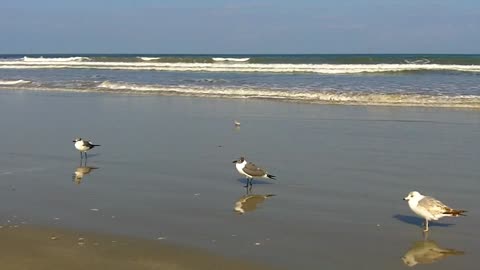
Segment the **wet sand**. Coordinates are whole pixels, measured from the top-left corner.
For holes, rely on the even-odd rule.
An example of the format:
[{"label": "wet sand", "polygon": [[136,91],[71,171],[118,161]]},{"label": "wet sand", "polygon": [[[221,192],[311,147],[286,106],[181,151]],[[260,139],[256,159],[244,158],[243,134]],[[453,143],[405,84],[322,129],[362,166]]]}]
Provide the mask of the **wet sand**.
[{"label": "wet sand", "polygon": [[[0,91],[0,118],[2,129],[0,153],[0,224],[33,224],[82,232],[89,231],[154,240],[161,237],[165,243],[202,250],[221,256],[288,269],[328,268],[333,269],[405,269],[404,257],[408,252],[421,255],[422,247],[432,246],[422,236],[420,219],[416,218],[402,199],[409,191],[416,190],[437,197],[452,206],[469,210],[467,217],[443,219],[433,224],[428,239],[440,247],[459,252],[425,264],[433,269],[475,269],[479,243],[479,192],[480,114],[476,111],[442,109],[312,105],[249,100],[205,99],[200,98],[16,91]],[[275,194],[244,213],[235,212],[236,203],[246,195],[245,181],[235,170],[231,161],[242,155],[267,169],[279,179],[274,181],[255,180],[251,193],[257,195]],[[80,156],[70,140],[78,136],[88,137],[102,146],[90,153],[87,166],[80,165]],[[241,121],[241,128],[234,128],[233,119]]]},{"label": "wet sand", "polygon": [[192,249],[176,247],[152,241],[124,237],[103,235],[91,233],[83,233],[57,229],[53,229],[25,226],[14,227],[8,227],[0,229],[0,259],[2,263],[2,269],[122,269],[263,269],[271,269],[265,266],[238,260],[228,259],[210,254],[206,252]]}]

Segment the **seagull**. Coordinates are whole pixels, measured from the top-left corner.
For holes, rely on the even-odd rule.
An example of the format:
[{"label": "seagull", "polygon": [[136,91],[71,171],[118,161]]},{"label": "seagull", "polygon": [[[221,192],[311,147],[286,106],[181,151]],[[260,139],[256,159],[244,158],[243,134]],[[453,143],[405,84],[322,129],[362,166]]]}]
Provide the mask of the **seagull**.
[{"label": "seagull", "polygon": [[276,195],[272,194],[260,195],[257,195],[251,194],[253,195],[248,195],[242,196],[239,200],[235,202],[235,206],[234,209],[237,213],[242,214],[252,211],[256,210],[258,204],[262,203],[268,198],[269,198]]},{"label": "seagull", "polygon": [[81,156],[81,160],[83,157],[83,153],[85,153],[85,159],[87,159],[87,154],[86,152],[95,147],[100,145],[93,144],[92,142],[87,140],[83,140],[82,138],[75,138],[77,139],[73,140],[75,148],[80,151]]},{"label": "seagull", "polygon": [[234,123],[235,127],[240,127],[241,123],[239,121],[235,120],[234,119]]},{"label": "seagull", "polygon": [[273,179],[276,180],[274,175],[268,174],[266,170],[256,166],[256,165],[250,162],[247,162],[244,157],[241,157],[237,160],[235,160],[231,163],[236,163],[235,165],[237,170],[240,174],[245,175],[247,178],[247,185],[244,187],[252,186],[252,182],[254,177],[265,178]]},{"label": "seagull", "polygon": [[430,220],[437,220],[443,217],[448,216],[454,217],[461,216],[465,216],[463,213],[467,210],[456,210],[449,207],[440,201],[432,197],[425,196],[416,191],[411,191],[403,200],[408,201],[408,205],[414,213],[424,218],[425,218],[425,225],[424,232],[427,232],[429,229],[428,225]]},{"label": "seagull", "polygon": [[418,264],[428,264],[433,263],[446,258],[446,257],[454,255],[464,255],[464,252],[453,249],[448,249],[440,247],[433,241],[429,240],[424,241],[419,241],[414,244],[406,253],[402,258],[402,260],[407,266],[412,267]]}]

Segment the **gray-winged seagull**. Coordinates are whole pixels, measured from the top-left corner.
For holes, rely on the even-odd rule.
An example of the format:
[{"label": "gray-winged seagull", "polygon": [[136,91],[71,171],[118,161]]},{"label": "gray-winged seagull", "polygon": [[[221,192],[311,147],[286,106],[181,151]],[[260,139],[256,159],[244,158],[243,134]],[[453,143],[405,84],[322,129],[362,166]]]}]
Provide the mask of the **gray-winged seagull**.
[{"label": "gray-winged seagull", "polygon": [[432,197],[425,196],[416,191],[411,191],[404,200],[408,201],[408,205],[414,213],[424,218],[425,218],[425,225],[424,232],[427,232],[429,230],[428,223],[431,220],[437,220],[443,217],[449,216],[450,217],[464,216],[465,210],[456,210],[449,207],[440,201]]},{"label": "gray-winged seagull", "polygon": [[254,177],[263,178],[275,179],[275,176],[267,173],[266,169],[261,168],[250,162],[247,162],[244,157],[241,157],[237,160],[235,160],[231,163],[236,163],[235,165],[237,170],[240,174],[245,175],[247,178],[247,184],[245,187],[251,186]]},{"label": "gray-winged seagull", "polygon": [[85,159],[87,159],[87,154],[86,152],[92,149],[97,146],[101,146],[100,145],[94,144],[90,141],[86,140],[84,140],[81,138],[75,138],[77,139],[73,140],[75,148],[80,151],[81,157],[82,160],[83,156],[83,152],[85,155]]}]

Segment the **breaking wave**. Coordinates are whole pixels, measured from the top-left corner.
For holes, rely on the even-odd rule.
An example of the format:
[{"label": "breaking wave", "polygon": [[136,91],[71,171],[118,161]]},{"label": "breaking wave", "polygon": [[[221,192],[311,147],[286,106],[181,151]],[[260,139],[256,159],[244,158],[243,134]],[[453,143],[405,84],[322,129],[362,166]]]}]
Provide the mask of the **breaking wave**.
[{"label": "breaking wave", "polygon": [[428,59],[424,59],[412,60],[406,60],[408,59],[404,60],[405,63],[410,64],[428,64],[432,62]]},{"label": "breaking wave", "polygon": [[54,58],[34,57],[28,57],[26,56],[21,59],[25,62],[34,62],[41,63],[46,61],[49,62],[64,62],[81,61],[90,60],[90,58],[86,57],[64,57]]},{"label": "breaking wave", "polygon": [[32,58],[26,57],[27,60],[20,61],[16,60],[0,62],[0,69],[102,69],[106,70],[163,71],[192,72],[233,72],[242,73],[246,72],[267,73],[306,73],[329,74],[349,74],[372,73],[383,73],[427,71],[434,72],[445,71],[480,73],[480,65],[448,65],[419,63],[401,64],[261,64],[255,63],[233,62],[195,63],[188,63],[180,62],[176,63],[156,62],[117,62],[83,61],[89,58],[81,57],[57,58]]},{"label": "breaking wave", "polygon": [[136,57],[144,61],[152,61],[160,59],[160,57]]},{"label": "breaking wave", "polygon": [[250,60],[250,58],[229,58],[215,57],[217,58],[212,58],[213,61],[222,62],[226,61],[233,62],[245,62]]},{"label": "breaking wave", "polygon": [[4,85],[0,84],[0,88],[7,89],[18,89],[46,91],[91,92],[103,92],[123,94],[139,94],[181,96],[225,98],[244,99],[262,99],[306,103],[329,104],[362,105],[405,106],[440,107],[480,109],[480,96],[470,95],[461,95],[453,96],[406,93],[384,93],[362,92],[351,92],[331,91],[327,90],[321,91],[309,91],[303,90],[293,91],[289,89],[273,89],[249,87],[216,87],[177,85],[176,86],[140,84],[121,82],[102,81],[93,86],[88,82],[83,86],[77,84],[74,86],[49,85],[31,84]]},{"label": "breaking wave", "polygon": [[13,85],[28,84],[32,82],[25,80],[0,80],[0,86],[5,85],[3,86]]}]

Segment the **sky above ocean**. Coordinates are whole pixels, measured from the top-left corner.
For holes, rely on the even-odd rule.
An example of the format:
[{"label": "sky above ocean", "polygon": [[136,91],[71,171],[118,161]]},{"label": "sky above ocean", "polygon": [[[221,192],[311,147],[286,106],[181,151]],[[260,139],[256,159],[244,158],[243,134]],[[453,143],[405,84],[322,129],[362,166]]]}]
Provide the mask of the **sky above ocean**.
[{"label": "sky above ocean", "polygon": [[0,4],[1,13],[0,22],[0,53],[205,53],[209,54],[220,53],[439,53],[479,53],[480,33],[480,2],[472,0],[421,0],[379,0],[311,1],[306,0],[290,1],[254,0],[230,1],[210,0],[198,1],[190,0],[162,1],[142,0],[70,1],[2,0]]}]

